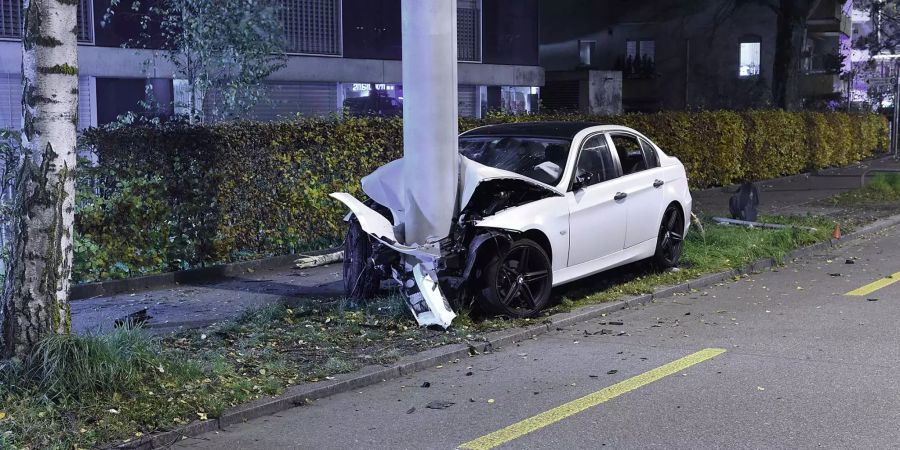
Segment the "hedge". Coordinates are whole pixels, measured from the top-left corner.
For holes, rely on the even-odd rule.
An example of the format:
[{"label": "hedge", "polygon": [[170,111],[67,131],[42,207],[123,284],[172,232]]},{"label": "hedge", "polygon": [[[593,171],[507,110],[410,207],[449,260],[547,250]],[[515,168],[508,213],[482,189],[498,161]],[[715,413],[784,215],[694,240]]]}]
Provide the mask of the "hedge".
[{"label": "hedge", "polygon": [[[274,123],[237,122],[208,126],[192,126],[181,123],[87,130],[82,137],[82,145],[93,150],[99,159],[95,167],[82,169],[81,191],[76,216],[76,281],[123,277],[266,255],[294,252],[339,243],[342,233],[341,219],[346,208],[326,196],[334,190],[360,194],[359,179],[379,166],[402,155],[402,122],[398,118],[304,119]],[[795,174],[807,169],[841,165],[871,156],[887,148],[887,123],[882,116],[869,114],[710,111],[600,117],[571,114],[531,116],[490,115],[484,119],[460,119],[460,131],[491,123],[540,120],[576,120],[628,125],[646,134],[668,153],[684,161],[691,185],[696,188]]]}]

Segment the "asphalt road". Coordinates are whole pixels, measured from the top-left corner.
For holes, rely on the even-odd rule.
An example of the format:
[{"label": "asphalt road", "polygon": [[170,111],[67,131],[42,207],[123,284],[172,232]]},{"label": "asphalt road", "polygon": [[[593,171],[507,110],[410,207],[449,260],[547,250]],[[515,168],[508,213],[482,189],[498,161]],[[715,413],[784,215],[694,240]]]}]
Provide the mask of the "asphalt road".
[{"label": "asphalt road", "polygon": [[[180,442],[180,449],[369,449],[536,448],[837,448],[895,448],[900,446],[900,284],[883,278],[893,273],[900,282],[900,230],[893,229],[777,269],[652,304],[565,329],[485,355],[463,359],[401,379],[342,394],[273,416]],[[875,281],[880,289],[856,297],[845,294]],[[431,402],[453,402],[442,410],[427,407]]]}]

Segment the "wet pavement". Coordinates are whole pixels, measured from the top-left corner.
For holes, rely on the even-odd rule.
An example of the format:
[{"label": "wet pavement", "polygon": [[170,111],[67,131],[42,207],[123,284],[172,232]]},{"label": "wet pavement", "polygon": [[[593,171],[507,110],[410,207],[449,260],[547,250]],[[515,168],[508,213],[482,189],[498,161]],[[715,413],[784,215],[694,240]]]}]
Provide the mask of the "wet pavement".
[{"label": "wet pavement", "polygon": [[709,449],[728,448],[821,448],[852,449],[895,448],[900,440],[900,382],[900,346],[896,345],[900,311],[900,230],[894,228],[799,260],[789,265],[579,324],[481,356],[460,359],[410,376],[319,400],[312,404],[179,442],[178,449],[424,449],[661,448]]}]

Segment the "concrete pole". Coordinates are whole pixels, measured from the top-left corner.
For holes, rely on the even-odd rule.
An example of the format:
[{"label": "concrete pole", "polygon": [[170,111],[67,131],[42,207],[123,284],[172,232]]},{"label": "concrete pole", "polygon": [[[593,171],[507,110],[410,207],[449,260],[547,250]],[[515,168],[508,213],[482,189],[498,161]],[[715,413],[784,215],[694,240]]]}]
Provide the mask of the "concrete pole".
[{"label": "concrete pole", "polygon": [[900,62],[896,62],[895,65],[894,90],[893,103],[893,114],[891,128],[891,142],[893,155],[895,159],[898,157],[898,147],[900,147],[900,130],[897,129],[900,128]]},{"label": "concrete pole", "polygon": [[448,236],[455,208],[457,192],[459,164],[457,136],[458,132],[456,0],[402,0],[402,63],[404,138],[403,174],[406,187],[404,221],[406,244],[422,244]]}]

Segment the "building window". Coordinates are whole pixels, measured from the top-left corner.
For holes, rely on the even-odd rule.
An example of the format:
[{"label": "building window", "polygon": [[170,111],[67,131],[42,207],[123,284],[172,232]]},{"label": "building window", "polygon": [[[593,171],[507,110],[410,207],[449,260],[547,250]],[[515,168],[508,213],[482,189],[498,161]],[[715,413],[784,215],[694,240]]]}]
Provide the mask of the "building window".
[{"label": "building window", "polygon": [[458,61],[481,62],[481,9],[479,6],[480,0],[458,0],[457,5],[457,35]]},{"label": "building window", "polygon": [[331,55],[340,56],[342,48],[340,26],[341,28],[341,0],[281,0],[282,4],[280,15],[284,25],[287,52],[292,53]]},{"label": "building window", "polygon": [[626,40],[626,53],[623,70],[624,75],[629,76],[652,76],[655,72],[655,40]]},{"label": "building window", "polygon": [[[23,34],[23,12],[22,10],[23,0],[0,0],[0,39],[21,39]],[[92,13],[93,9],[91,0],[79,0],[77,7],[77,27],[78,42],[85,43],[93,43],[93,20]]]},{"label": "building window", "polygon": [[760,63],[760,42],[740,42],[740,56],[739,77],[750,77],[759,75]]},{"label": "building window", "polygon": [[596,45],[596,41],[590,40],[578,40],[579,48],[579,61],[580,65],[585,66],[591,66],[592,62],[592,56],[595,50]]},{"label": "building window", "polygon": [[501,111],[514,115],[529,114],[535,114],[539,112],[539,87],[512,86],[501,86]]}]

